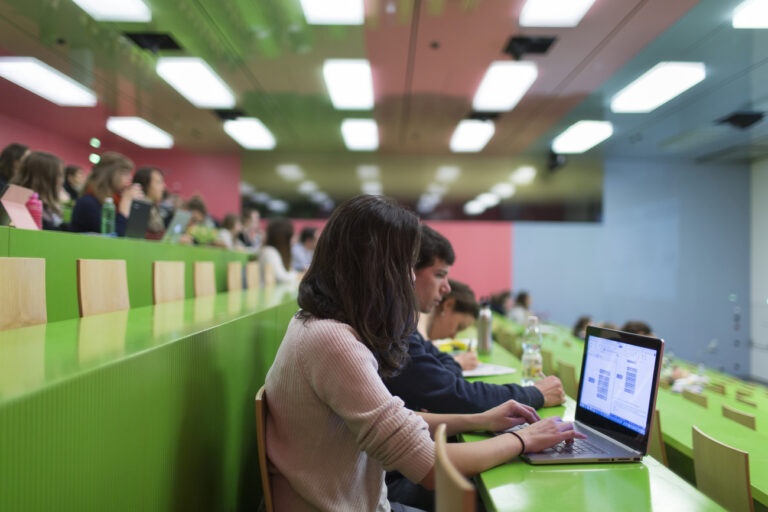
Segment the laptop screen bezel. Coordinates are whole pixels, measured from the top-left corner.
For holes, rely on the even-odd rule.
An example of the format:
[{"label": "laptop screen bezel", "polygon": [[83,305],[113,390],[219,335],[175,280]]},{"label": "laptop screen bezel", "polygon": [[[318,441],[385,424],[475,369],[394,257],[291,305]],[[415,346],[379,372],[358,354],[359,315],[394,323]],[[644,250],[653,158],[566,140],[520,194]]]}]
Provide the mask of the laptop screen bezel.
[{"label": "laptop screen bezel", "polygon": [[641,434],[594,412],[581,407],[581,395],[584,382],[582,377],[579,383],[575,420],[581,422],[642,453],[646,453],[657,395],[664,343],[662,339],[639,335],[610,329],[588,326],[586,332],[583,358],[582,356],[581,376],[584,377],[588,351],[591,336],[654,350],[656,354],[656,361],[652,385],[652,394],[646,419],[645,434]]}]

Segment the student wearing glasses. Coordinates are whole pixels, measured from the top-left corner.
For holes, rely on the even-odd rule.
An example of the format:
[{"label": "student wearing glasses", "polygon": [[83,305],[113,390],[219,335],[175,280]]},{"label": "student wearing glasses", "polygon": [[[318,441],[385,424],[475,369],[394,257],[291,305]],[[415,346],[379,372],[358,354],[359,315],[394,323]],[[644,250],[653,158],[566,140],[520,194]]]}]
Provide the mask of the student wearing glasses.
[{"label": "student wearing glasses", "polygon": [[289,324],[265,383],[269,412],[266,429],[268,456],[275,510],[358,510],[365,511],[414,510],[388,501],[383,471],[395,469],[426,488],[433,488],[435,452],[431,435],[440,423],[446,423],[449,435],[472,430],[501,430],[526,421],[532,424],[514,434],[505,434],[475,443],[449,444],[448,451],[453,463],[464,475],[473,475],[518,456],[524,448],[532,453],[577,436],[571,425],[553,418],[540,420],[533,409],[513,401],[476,415],[439,415],[406,410],[402,401],[389,393],[380,378],[398,373],[407,359],[407,336],[415,327],[415,300],[413,290],[413,265],[420,238],[418,219],[392,201],[378,196],[359,196],[337,207],[319,238],[312,265],[299,286],[299,311]]}]

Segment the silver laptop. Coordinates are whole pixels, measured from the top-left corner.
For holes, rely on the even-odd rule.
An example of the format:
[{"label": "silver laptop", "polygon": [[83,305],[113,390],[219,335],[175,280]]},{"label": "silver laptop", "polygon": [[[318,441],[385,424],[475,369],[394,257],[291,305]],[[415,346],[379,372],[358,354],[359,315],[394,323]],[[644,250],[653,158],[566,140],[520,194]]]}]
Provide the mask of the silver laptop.
[{"label": "silver laptop", "polygon": [[179,238],[184,234],[191,219],[191,214],[189,211],[181,210],[177,210],[167,228],[162,241],[168,243],[178,243]]},{"label": "silver laptop", "polygon": [[522,458],[532,464],[554,464],[640,461],[647,452],[648,443],[655,405],[664,346],[664,340],[591,326],[587,328],[574,426],[576,430],[586,435],[587,439],[579,439],[570,444],[562,443],[538,453],[524,454]]}]

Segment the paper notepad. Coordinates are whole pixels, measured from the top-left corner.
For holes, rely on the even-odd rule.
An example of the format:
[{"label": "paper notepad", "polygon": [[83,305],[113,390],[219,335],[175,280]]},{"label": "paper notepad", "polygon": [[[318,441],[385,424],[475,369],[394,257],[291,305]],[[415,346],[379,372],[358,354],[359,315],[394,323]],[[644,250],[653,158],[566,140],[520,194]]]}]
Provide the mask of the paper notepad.
[{"label": "paper notepad", "polygon": [[480,363],[474,370],[463,370],[463,377],[481,377],[498,375],[509,374],[516,372],[516,369],[510,367],[484,363]]}]

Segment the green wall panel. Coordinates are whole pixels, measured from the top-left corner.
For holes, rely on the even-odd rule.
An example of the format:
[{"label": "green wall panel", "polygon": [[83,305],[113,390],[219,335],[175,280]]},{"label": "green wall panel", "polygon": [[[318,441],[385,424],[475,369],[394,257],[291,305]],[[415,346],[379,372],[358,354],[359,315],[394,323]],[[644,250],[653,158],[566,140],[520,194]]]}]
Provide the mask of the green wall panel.
[{"label": "green wall panel", "polygon": [[8,255],[19,257],[46,257],[46,292],[48,320],[50,322],[79,317],[76,280],[76,262],[77,258],[96,259],[125,259],[127,263],[127,273],[131,308],[152,305],[152,262],[157,260],[184,261],[186,265],[185,293],[187,298],[193,297],[193,261],[215,261],[217,290],[222,293],[226,287],[226,263],[230,261],[247,262],[247,255],[216,248],[164,244],[159,242],[118,238],[111,238],[59,232],[19,230],[8,230]]}]

